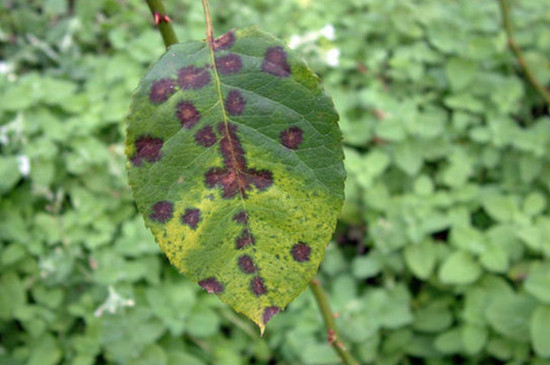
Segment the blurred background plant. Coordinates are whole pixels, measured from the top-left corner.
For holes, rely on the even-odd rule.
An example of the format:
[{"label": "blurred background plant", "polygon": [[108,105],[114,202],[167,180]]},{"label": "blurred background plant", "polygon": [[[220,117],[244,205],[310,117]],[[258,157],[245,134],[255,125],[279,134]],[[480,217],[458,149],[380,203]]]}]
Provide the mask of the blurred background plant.
[{"label": "blurred background plant", "polygon": [[[547,106],[525,79],[507,44],[497,2],[372,0],[316,1],[309,0],[210,2],[217,35],[237,26],[256,24],[291,43],[320,74],[341,115],[348,173],[346,202],[335,237],[319,275],[328,291],[341,333],[361,363],[513,363],[550,364],[550,215],[548,204],[550,189],[550,119]],[[274,319],[262,340],[254,326],[177,273],[160,253],[136,212],[127,185],[123,153],[124,121],[133,89],[148,66],[162,54],[164,48],[144,1],[0,0],[0,311],[0,364],[52,365],[57,364],[336,364],[339,360],[327,344],[325,330],[311,293],[307,291]],[[511,1],[515,38],[540,84],[550,85],[550,9],[544,0]],[[204,21],[200,1],[180,0],[166,3],[180,40],[204,39]]]}]

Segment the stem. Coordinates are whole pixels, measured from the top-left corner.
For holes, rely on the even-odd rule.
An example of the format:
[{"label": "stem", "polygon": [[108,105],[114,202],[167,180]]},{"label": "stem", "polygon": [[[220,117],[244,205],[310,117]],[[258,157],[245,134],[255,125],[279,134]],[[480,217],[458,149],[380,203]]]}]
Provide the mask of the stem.
[{"label": "stem", "polygon": [[156,24],[161,34],[166,48],[174,44],[179,42],[173,28],[171,23],[171,19],[167,15],[162,0],[146,0],[147,3],[155,20],[155,24]]},{"label": "stem", "polygon": [[327,330],[329,343],[339,355],[345,365],[357,365],[359,364],[341,341],[337,331],[335,322],[334,315],[331,311],[327,296],[318,279],[314,279],[309,283],[310,288],[314,295],[325,323]]},{"label": "stem", "polygon": [[534,74],[527,64],[524,58],[521,50],[514,40],[512,26],[510,16],[510,8],[507,0],[497,0],[499,1],[502,18],[508,41],[508,46],[514,54],[528,81],[535,90],[542,96],[546,103],[550,105],[550,92],[543,87],[537,80]]},{"label": "stem", "polygon": [[208,0],[201,0],[203,6],[206,25],[206,34],[210,49],[212,50],[214,49],[213,44],[214,39],[213,34],[213,26],[210,11],[209,4]]}]

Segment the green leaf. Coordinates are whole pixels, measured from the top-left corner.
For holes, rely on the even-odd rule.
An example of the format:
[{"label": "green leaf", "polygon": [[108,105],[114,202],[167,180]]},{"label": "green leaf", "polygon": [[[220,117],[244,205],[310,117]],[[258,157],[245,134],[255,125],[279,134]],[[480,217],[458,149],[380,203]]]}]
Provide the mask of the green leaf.
[{"label": "green leaf", "polygon": [[417,310],[414,314],[414,321],[413,325],[416,330],[423,332],[427,332],[434,333],[443,331],[451,325],[453,321],[453,316],[446,302],[442,301],[433,301],[426,306]]},{"label": "green leaf", "polygon": [[478,279],[482,272],[480,266],[469,253],[462,251],[456,251],[447,258],[439,270],[439,278],[443,284],[470,284]]},{"label": "green leaf", "polygon": [[192,312],[187,323],[186,330],[193,336],[199,337],[204,337],[211,336],[215,334],[219,331],[220,322],[220,318],[213,310],[206,308],[198,308]]},{"label": "green leaf", "polygon": [[496,331],[502,335],[520,342],[529,342],[529,319],[537,303],[533,298],[526,295],[519,295],[513,294],[497,297],[495,297],[487,308],[486,315],[489,322]]},{"label": "green leaf", "polygon": [[487,270],[499,273],[503,273],[508,269],[509,265],[509,260],[506,252],[503,247],[497,244],[490,244],[487,248],[480,256],[480,262]]},{"label": "green leaf", "polygon": [[436,349],[441,352],[445,354],[450,354],[462,352],[463,348],[461,333],[460,328],[453,328],[439,335],[435,340],[434,344]]},{"label": "green leaf", "polygon": [[476,63],[470,60],[461,58],[452,58],[446,65],[446,72],[451,88],[455,90],[459,90],[469,85],[475,76],[476,70]]},{"label": "green leaf", "polygon": [[317,270],[333,231],[343,200],[344,170],[338,116],[329,97],[324,93],[319,80],[295,53],[285,48],[280,41],[251,27],[228,32],[214,42],[214,51],[204,41],[173,45],[141,80],[130,110],[126,144],[130,183],[139,209],[161,248],[173,264],[209,292],[217,294],[221,300],[251,318],[263,331],[268,320],[302,292]]},{"label": "green leaf", "polygon": [[383,267],[383,263],[379,255],[370,254],[367,256],[359,256],[354,259],[352,263],[352,271],[355,277],[361,279],[365,279],[373,277],[379,274]]},{"label": "green leaf", "polygon": [[2,274],[0,278],[0,292],[4,293],[0,297],[0,319],[8,319],[12,317],[14,312],[20,307],[24,305],[26,301],[25,296],[25,288],[24,284],[20,279],[16,273],[9,271]]},{"label": "green leaf", "polygon": [[436,249],[434,244],[429,241],[424,241],[416,245],[412,244],[405,247],[404,254],[405,262],[416,277],[423,279],[427,279],[432,273],[436,263]]},{"label": "green leaf", "polygon": [[550,303],[550,263],[535,263],[532,267],[528,277],[525,283],[525,290],[532,295],[541,301],[545,303]]},{"label": "green leaf", "polygon": [[394,153],[395,164],[406,173],[410,176],[415,176],[420,170],[422,166],[423,160],[422,152],[423,146],[419,143],[412,141],[406,141],[396,146],[394,150],[395,154]]},{"label": "green leaf", "polygon": [[523,211],[530,216],[535,216],[541,213],[545,209],[547,204],[545,196],[539,192],[533,192],[528,194],[523,203]]},{"label": "green leaf", "polygon": [[155,319],[145,306],[140,306],[121,314],[103,314],[101,332],[102,336],[101,341],[102,345],[105,349],[107,359],[119,363],[123,363],[131,359],[138,357],[144,348],[158,340],[165,331],[165,327],[159,321]]},{"label": "green leaf", "polygon": [[518,211],[518,203],[516,198],[512,196],[502,195],[495,193],[487,192],[483,198],[482,203],[483,207],[492,218],[498,221],[503,222],[507,222],[512,220]]},{"label": "green leaf", "polygon": [[57,364],[60,360],[62,356],[61,350],[56,341],[52,335],[48,334],[37,339],[35,343],[32,344],[32,350],[27,365],[52,365]]},{"label": "green leaf", "polygon": [[0,156],[0,176],[2,176],[2,179],[0,179],[0,194],[8,191],[21,179],[21,174],[19,170],[19,166],[18,162],[17,157],[6,157]]},{"label": "green leaf", "polygon": [[369,320],[379,321],[381,327],[392,329],[398,328],[411,323],[413,319],[410,307],[410,295],[406,288],[402,286],[396,286],[394,289],[390,290],[375,289],[369,292],[365,299],[366,306],[365,307],[370,316]]},{"label": "green leaf", "polygon": [[546,358],[550,358],[550,306],[542,305],[536,308],[531,319],[530,331],[533,347],[537,355]]},{"label": "green leaf", "polygon": [[478,325],[466,324],[461,330],[461,335],[464,350],[467,354],[472,355],[479,353],[485,346],[487,342],[488,336],[488,331],[486,327]]}]

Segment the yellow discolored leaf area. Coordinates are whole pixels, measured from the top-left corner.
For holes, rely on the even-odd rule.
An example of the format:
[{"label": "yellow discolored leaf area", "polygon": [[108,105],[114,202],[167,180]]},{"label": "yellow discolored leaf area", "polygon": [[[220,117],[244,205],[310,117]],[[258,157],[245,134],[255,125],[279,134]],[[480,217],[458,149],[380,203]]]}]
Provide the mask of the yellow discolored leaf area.
[{"label": "yellow discolored leaf area", "polygon": [[172,45],[139,83],[129,114],[126,147],[130,182],[138,208],[163,251],[174,265],[205,289],[257,323],[263,333],[267,322],[303,291],[317,270],[336,223],[337,216],[343,201],[344,170],[338,116],[330,99],[320,86],[320,81],[302,61],[278,40],[253,28],[232,30],[215,40],[212,50],[205,41]]}]

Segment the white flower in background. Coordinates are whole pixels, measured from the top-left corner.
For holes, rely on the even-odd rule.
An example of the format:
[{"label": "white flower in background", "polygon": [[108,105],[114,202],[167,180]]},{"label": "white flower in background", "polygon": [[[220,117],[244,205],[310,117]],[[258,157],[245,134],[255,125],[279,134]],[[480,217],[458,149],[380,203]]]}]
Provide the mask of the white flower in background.
[{"label": "white flower in background", "polygon": [[96,317],[101,317],[105,311],[107,311],[112,314],[116,313],[119,309],[123,309],[125,307],[132,307],[135,305],[135,301],[132,299],[126,299],[119,295],[112,286],[108,286],[109,294],[107,298],[104,303],[95,310],[94,315]]},{"label": "white flower in background", "polygon": [[309,32],[303,35],[292,35],[288,44],[289,48],[293,49],[302,48],[302,52],[308,52],[317,53],[324,62],[331,67],[335,67],[339,65],[339,60],[341,53],[340,48],[334,47],[327,49],[322,46],[320,48],[318,42],[320,38],[324,38],[329,41],[333,41],[335,38],[335,27],[331,24],[326,24],[324,27],[317,31]]},{"label": "white flower in background", "polygon": [[335,29],[333,25],[331,24],[327,24],[321,29],[319,33],[326,38],[330,40],[334,40],[335,38]]},{"label": "white flower in background", "polygon": [[22,176],[27,177],[29,176],[31,167],[30,165],[30,161],[28,157],[24,155],[19,155],[17,156],[18,166],[19,170]]},{"label": "white flower in background", "polygon": [[329,40],[335,40],[335,29],[332,24],[328,24],[318,31],[309,32],[303,35],[292,35],[290,39],[288,44],[289,48],[294,49],[298,48],[299,46],[310,45],[314,43],[319,40],[319,38],[323,37]]},{"label": "white flower in background", "polygon": [[2,60],[0,60],[0,74],[6,74],[11,73],[14,69],[14,68],[13,64],[7,62]]},{"label": "white flower in background", "polygon": [[332,67],[335,67],[339,65],[339,60],[341,53],[340,49],[339,49],[335,47],[330,49],[326,52],[325,51],[324,59],[327,64]]}]

